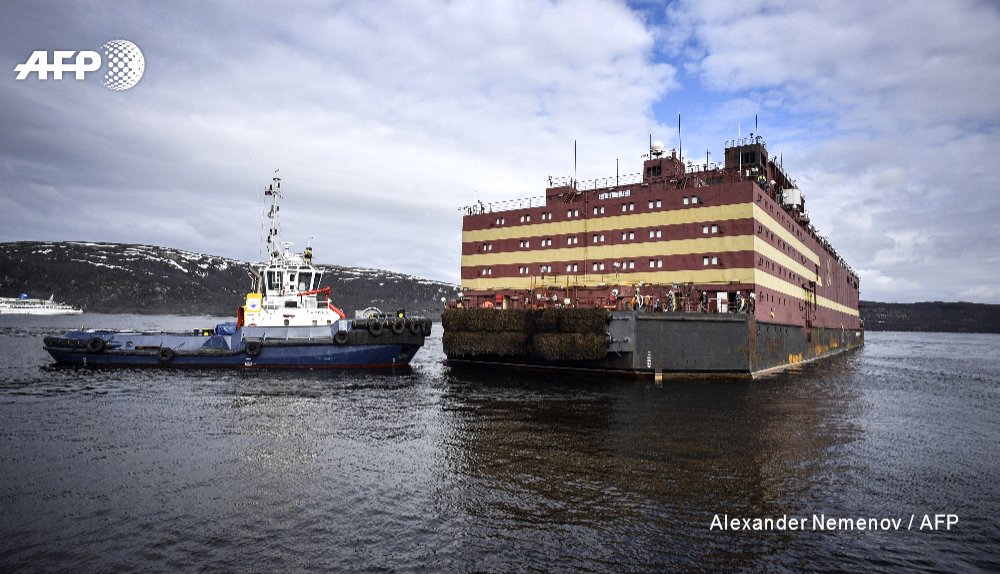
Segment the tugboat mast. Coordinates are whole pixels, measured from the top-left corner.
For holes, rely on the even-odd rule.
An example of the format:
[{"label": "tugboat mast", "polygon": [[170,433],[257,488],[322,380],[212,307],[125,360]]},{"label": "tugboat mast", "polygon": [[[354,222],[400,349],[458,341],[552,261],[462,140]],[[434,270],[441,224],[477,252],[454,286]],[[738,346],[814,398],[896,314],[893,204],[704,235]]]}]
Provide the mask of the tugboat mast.
[{"label": "tugboat mast", "polygon": [[281,191],[280,185],[281,179],[276,176],[272,179],[272,184],[265,189],[265,196],[271,196],[271,205],[267,217],[270,221],[266,242],[270,258],[272,262],[281,257],[281,251],[278,247],[281,242],[278,236],[279,232],[279,224],[278,215],[280,207],[279,202]]}]

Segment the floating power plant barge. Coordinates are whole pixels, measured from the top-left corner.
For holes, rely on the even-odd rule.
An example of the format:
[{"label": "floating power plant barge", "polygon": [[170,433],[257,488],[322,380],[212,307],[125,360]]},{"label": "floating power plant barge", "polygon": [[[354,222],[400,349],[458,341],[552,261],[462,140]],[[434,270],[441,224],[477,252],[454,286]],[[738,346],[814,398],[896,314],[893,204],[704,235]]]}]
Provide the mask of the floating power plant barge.
[{"label": "floating power plant barge", "polygon": [[569,178],[550,181],[544,197],[465,207],[462,232],[461,293],[443,312],[444,350],[449,362],[626,373],[659,378],[674,375],[754,376],[862,346],[865,336],[859,313],[859,277],[810,223],[803,195],[775,157],[770,159],[762,136],[727,141],[723,163],[696,165],[684,161],[676,150],[666,151],[661,142],[652,142],[641,173],[582,182]]}]

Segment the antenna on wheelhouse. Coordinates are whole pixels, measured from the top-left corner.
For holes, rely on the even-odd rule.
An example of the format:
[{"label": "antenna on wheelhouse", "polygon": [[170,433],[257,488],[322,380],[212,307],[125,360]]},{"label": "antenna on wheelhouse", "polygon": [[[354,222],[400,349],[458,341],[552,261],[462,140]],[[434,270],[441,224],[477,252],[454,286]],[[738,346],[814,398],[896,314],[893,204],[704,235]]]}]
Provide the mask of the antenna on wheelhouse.
[{"label": "antenna on wheelhouse", "polygon": [[[281,180],[278,176],[274,176],[271,183],[265,190],[265,196],[271,196],[271,205],[266,217],[270,220],[267,238],[267,245],[269,254],[271,259],[275,259],[280,256],[281,252],[278,248],[280,241],[278,236],[279,232],[279,223],[278,216],[280,208],[279,201],[281,194],[280,184]],[[280,170],[275,170],[276,175]]]}]

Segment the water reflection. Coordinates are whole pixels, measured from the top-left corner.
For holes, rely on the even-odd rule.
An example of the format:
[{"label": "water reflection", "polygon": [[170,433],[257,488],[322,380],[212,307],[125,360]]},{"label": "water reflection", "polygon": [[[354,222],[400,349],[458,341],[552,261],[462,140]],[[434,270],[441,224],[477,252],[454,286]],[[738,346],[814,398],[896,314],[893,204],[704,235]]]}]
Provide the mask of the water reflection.
[{"label": "water reflection", "polygon": [[708,531],[714,514],[758,517],[801,513],[809,492],[818,488],[829,469],[829,452],[857,438],[860,431],[851,412],[857,408],[857,392],[830,383],[850,373],[851,364],[842,360],[835,368],[777,376],[765,381],[678,382],[659,384],[641,381],[581,381],[574,378],[513,373],[474,373],[466,369],[450,371],[441,465],[454,479],[456,490],[441,493],[445,504],[457,505],[471,518],[466,536],[488,545],[483,550],[503,565],[517,567],[526,548],[537,554],[528,561],[593,567],[576,561],[581,556],[594,557],[593,544],[604,548],[610,564],[637,561],[644,564],[734,567],[751,565],[759,554],[780,552],[796,535],[734,535]]}]

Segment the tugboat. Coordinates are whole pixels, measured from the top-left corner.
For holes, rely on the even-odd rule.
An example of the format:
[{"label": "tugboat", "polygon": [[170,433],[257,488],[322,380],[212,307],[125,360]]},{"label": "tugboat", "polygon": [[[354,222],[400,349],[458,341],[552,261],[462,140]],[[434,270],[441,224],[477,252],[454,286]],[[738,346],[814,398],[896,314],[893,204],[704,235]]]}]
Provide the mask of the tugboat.
[{"label": "tugboat", "polygon": [[291,243],[279,239],[278,211],[281,194],[280,178],[276,177],[264,193],[272,201],[267,216],[270,222],[266,240],[270,261],[250,268],[252,286],[243,306],[238,307],[236,321],[219,324],[212,328],[183,332],[144,332],[132,330],[75,330],[44,338],[45,349],[60,364],[80,366],[278,368],[379,368],[407,366],[431,331],[431,321],[420,317],[408,317],[402,308],[390,316],[373,307],[358,312],[351,319],[330,300],[330,287],[320,287],[323,272],[312,264],[313,251],[309,246],[300,254],[291,252]]}]

